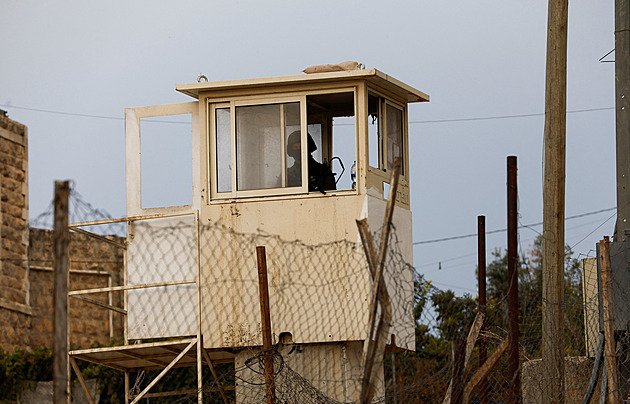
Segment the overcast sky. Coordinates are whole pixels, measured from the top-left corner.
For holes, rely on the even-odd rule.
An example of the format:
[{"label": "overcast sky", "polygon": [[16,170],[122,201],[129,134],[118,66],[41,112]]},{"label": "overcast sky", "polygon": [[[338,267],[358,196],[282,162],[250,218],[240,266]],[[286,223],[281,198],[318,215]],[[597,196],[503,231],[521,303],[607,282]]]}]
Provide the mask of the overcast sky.
[{"label": "overcast sky", "polygon": [[[0,108],[29,128],[30,216],[35,217],[49,207],[55,179],[72,179],[85,200],[117,217],[125,216],[124,108],[128,107],[190,101],[194,100],[175,91],[176,84],[195,82],[203,73],[210,81],[299,74],[308,65],[355,60],[382,71],[432,96],[430,103],[410,105],[411,199],[415,243],[475,233],[478,215],[486,215],[487,231],[506,228],[506,156],[518,156],[519,220],[523,225],[542,222],[542,172],[547,1],[328,1],[111,1],[107,2],[0,0]],[[569,6],[566,217],[615,207],[614,63],[601,63],[599,59],[614,48],[614,1],[573,1]],[[414,265],[440,288],[476,294],[476,237],[415,245]],[[596,241],[613,232],[615,210],[566,221],[566,240],[577,254],[592,256]],[[520,230],[520,247],[527,252],[541,226]],[[506,233],[488,235],[488,251],[506,246]],[[69,115],[61,113],[101,116],[106,118]]]}]

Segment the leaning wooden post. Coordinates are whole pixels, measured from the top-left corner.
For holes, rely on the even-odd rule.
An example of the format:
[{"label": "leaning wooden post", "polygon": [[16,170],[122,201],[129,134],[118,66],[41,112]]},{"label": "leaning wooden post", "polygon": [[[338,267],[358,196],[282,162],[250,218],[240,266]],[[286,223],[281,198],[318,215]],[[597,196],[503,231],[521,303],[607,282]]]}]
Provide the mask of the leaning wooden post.
[{"label": "leaning wooden post", "polygon": [[[463,361],[463,366],[464,372],[468,366],[469,360],[471,356],[483,324],[485,320],[485,315],[479,311],[476,315],[467,337],[465,347],[465,353]],[[442,404],[452,404],[453,387],[455,376],[453,378],[449,384],[444,400],[443,399]],[[464,395],[464,402],[469,402],[470,400]]]},{"label": "leaning wooden post", "polygon": [[53,363],[53,404],[65,404],[70,402],[70,397],[68,389],[69,382],[68,351],[68,299],[69,265],[68,249],[69,242],[68,213],[69,181],[56,181],[54,199],[54,229],[53,233],[54,251],[54,300],[53,304],[54,310],[53,325],[54,333],[53,350],[54,354]]},{"label": "leaning wooden post", "polygon": [[614,322],[612,302],[612,280],[610,254],[610,242],[607,236],[600,243],[600,254],[601,272],[602,292],[604,324],[606,363],[608,383],[608,402],[612,404],[617,404],[622,402],[619,390],[619,383],[615,350],[614,327]]},{"label": "leaning wooden post", "polygon": [[463,404],[464,386],[465,354],[465,340],[459,336],[454,342],[453,368],[452,385],[452,392],[450,402],[449,404]]},{"label": "leaning wooden post", "polygon": [[[387,252],[387,248],[397,193],[401,159],[396,157],[390,183],[390,193],[387,202],[378,255],[375,256],[374,246],[367,244],[368,239],[363,239],[363,243],[366,250],[366,256],[373,275],[373,285],[369,309],[368,332],[364,347],[361,365],[362,372],[361,381],[360,403],[370,403],[374,393],[374,386],[371,382],[373,364],[376,357],[382,358],[389,329],[391,317],[391,306],[388,294],[383,279],[383,270]],[[381,302],[381,318],[377,327],[375,341],[371,340],[376,322],[377,301]],[[361,221],[357,220],[359,231],[363,237]],[[367,223],[363,222],[363,226],[367,226]],[[373,240],[369,236],[369,243]]]},{"label": "leaning wooden post", "polygon": [[275,395],[273,356],[272,347],[271,328],[270,313],[267,272],[266,255],[264,246],[256,246],[258,269],[259,287],[263,340],[264,362],[264,369],[266,392],[266,400],[267,404],[273,404]]}]

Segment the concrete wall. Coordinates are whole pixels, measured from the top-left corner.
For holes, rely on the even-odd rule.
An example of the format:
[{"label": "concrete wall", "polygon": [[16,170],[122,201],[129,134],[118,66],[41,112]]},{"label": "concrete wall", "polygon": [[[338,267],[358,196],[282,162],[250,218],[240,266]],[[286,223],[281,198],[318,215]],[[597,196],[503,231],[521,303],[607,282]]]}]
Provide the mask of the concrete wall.
[{"label": "concrete wall", "polygon": [[[278,400],[290,404],[298,404],[306,402],[327,402],[332,399],[342,403],[359,402],[361,370],[360,366],[363,344],[357,341],[321,344],[280,344],[278,348],[281,359],[274,359],[274,379],[276,386],[275,394]],[[238,352],[235,359],[235,368],[241,370],[236,381],[236,403],[244,403],[265,402],[266,393],[263,362],[260,349],[246,349]],[[374,370],[378,376],[374,401],[379,402],[383,399],[385,390],[383,361],[377,361]]]},{"label": "concrete wall", "polygon": [[[261,344],[257,266],[255,248],[259,245],[266,246],[272,329],[273,333],[291,332],[295,343],[311,343],[361,340],[365,338],[368,318],[370,277],[357,230],[356,219],[367,217],[373,232],[382,226],[386,201],[370,195],[310,195],[306,197],[272,198],[211,204],[203,207],[200,215],[202,224],[212,223],[240,233],[223,232],[216,226],[201,229],[200,244],[203,304],[202,327],[205,348],[241,347]],[[384,275],[390,291],[393,309],[391,334],[395,334],[397,346],[415,350],[413,311],[413,275],[410,267],[402,265],[403,261],[412,264],[411,211],[397,208],[393,219],[399,243],[394,247],[401,251],[400,265],[386,268]]]}]

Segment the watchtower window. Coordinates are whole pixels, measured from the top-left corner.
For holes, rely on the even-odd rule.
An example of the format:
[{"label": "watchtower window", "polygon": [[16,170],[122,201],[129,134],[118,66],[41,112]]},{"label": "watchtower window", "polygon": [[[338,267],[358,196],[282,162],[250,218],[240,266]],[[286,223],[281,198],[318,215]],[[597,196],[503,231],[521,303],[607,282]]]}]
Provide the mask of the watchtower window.
[{"label": "watchtower window", "polygon": [[291,166],[296,166],[295,158],[290,155],[287,148],[289,135],[293,133],[300,133],[300,125],[299,103],[290,103],[236,107],[236,142],[237,164],[237,190],[249,190],[292,187],[301,187],[301,172],[295,173],[289,182],[289,176],[293,173],[287,163],[289,159],[293,160]]},{"label": "watchtower window", "polygon": [[387,135],[387,170],[393,170],[395,158],[402,156],[403,142],[402,132],[403,132],[403,111],[389,103],[385,103]]},{"label": "watchtower window", "polygon": [[288,137],[295,132],[299,133],[297,140],[301,143],[300,99],[289,102],[281,102],[260,104],[235,102],[210,105],[210,118],[212,138],[213,154],[213,193],[218,197],[249,196],[253,195],[251,191],[276,189],[285,194],[288,188],[301,189],[302,179],[301,169],[296,167],[300,165],[301,157],[298,150],[298,164],[295,164],[295,159],[288,154]]},{"label": "watchtower window", "polygon": [[262,100],[240,99],[218,103],[210,103],[208,112],[210,132],[210,182],[213,198],[230,198],[244,196],[261,196],[265,195],[332,191],[340,189],[351,189],[350,169],[356,159],[356,144],[354,91],[346,91]]},{"label": "watchtower window", "polygon": [[[318,150],[313,155],[317,160],[329,166],[335,177],[335,186],[336,190],[352,189],[351,169],[356,160],[355,98],[353,92],[338,92],[307,96],[308,126],[309,133],[315,139],[313,127],[317,127],[321,132],[321,146],[316,138]],[[321,153],[321,161],[319,157],[318,152]]]},{"label": "watchtower window", "polygon": [[[383,97],[370,93],[368,97],[369,118],[368,125],[369,149],[369,165],[383,171],[392,170],[395,158],[399,157],[404,158],[404,139],[403,135],[404,129],[404,107],[393,102]],[[404,174],[405,163],[401,164],[401,174]]]}]

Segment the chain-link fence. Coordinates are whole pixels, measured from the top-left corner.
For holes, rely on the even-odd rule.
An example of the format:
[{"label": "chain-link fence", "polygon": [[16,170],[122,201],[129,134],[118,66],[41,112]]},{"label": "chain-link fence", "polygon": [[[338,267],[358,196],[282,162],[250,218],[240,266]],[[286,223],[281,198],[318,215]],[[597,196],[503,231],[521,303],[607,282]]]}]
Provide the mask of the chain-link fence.
[{"label": "chain-link fence", "polygon": [[[126,253],[126,313],[127,324],[126,335],[129,348],[102,348],[116,358],[104,358],[89,350],[75,350],[72,355],[77,358],[125,370],[130,378],[131,396],[139,394],[155,379],[158,370],[174,363],[174,367],[188,364],[190,376],[177,378],[190,381],[191,385],[160,381],[145,396],[154,401],[172,402],[175,396],[165,395],[163,389],[187,392],[182,400],[197,400],[194,348],[183,354],[178,363],[173,362],[181,346],[170,346],[170,352],[142,351],[147,344],[200,336],[204,399],[208,402],[225,399],[244,403],[264,401],[267,394],[262,357],[271,353],[274,359],[273,388],[276,402],[355,402],[361,389],[363,342],[368,331],[368,314],[372,281],[360,241],[342,240],[320,244],[312,244],[261,233],[242,233],[216,223],[199,224],[195,214],[133,221],[129,223]],[[390,293],[392,313],[389,329],[388,350],[413,350],[415,342],[413,270],[400,250],[401,242],[393,228],[384,267],[384,280]],[[269,351],[262,351],[261,301],[257,268],[256,245],[266,248],[271,329],[273,348]],[[382,358],[374,366],[378,382],[375,388],[377,399],[384,400],[385,388]],[[93,290],[69,292],[72,297],[103,293]],[[136,373],[140,363],[150,363],[147,371]],[[379,232],[373,235],[378,245]],[[210,372],[209,361],[216,369]]]},{"label": "chain-link fence", "polygon": [[[126,257],[112,286],[124,290],[84,293],[71,290],[71,302],[82,297],[81,308],[89,306],[92,313],[113,312],[115,325],[126,323],[126,341],[119,328],[110,347],[100,347],[73,346],[76,362],[84,378],[92,380],[92,394],[98,402],[124,402],[126,382],[131,399],[148,390],[140,402],[197,402],[201,388],[204,402],[265,402],[269,393],[268,358],[273,358],[272,391],[276,403],[323,403],[356,402],[361,387],[363,342],[367,334],[372,281],[360,240],[342,240],[321,244],[285,239],[264,232],[246,233],[190,215],[128,221],[127,240],[109,238],[121,244],[107,247]],[[487,268],[487,300],[484,329],[475,335],[471,330],[480,309],[476,295],[456,296],[453,292],[437,288],[409,265],[398,234],[393,228],[384,279],[392,302],[392,319],[385,354],[377,359],[376,401],[392,403],[443,403],[460,387],[468,403],[509,403],[511,381],[506,344],[508,327],[506,256],[497,250]],[[607,300],[612,316],[611,355],[606,355],[602,253],[575,260],[567,250],[564,285],[563,324],[557,331],[563,338],[565,402],[581,402],[591,390],[590,403],[598,403],[608,392],[611,380],[616,383],[619,400],[627,400],[630,374],[629,300],[626,295],[630,281],[626,271],[629,260],[627,243],[617,242],[610,245],[610,286]],[[519,261],[520,376],[523,403],[546,403],[542,337],[542,260],[539,241]],[[264,351],[256,246],[266,247],[272,347]],[[456,361],[457,346],[469,340],[470,355],[461,364]],[[97,229],[121,225],[108,223],[81,228],[97,234],[108,234]],[[73,334],[87,333],[87,329],[70,325]],[[74,316],[70,321],[81,324],[81,316]],[[458,387],[453,377],[462,372]],[[102,303],[89,305],[85,298]],[[199,379],[197,362],[203,373]],[[617,380],[609,376],[613,368]]]}]

